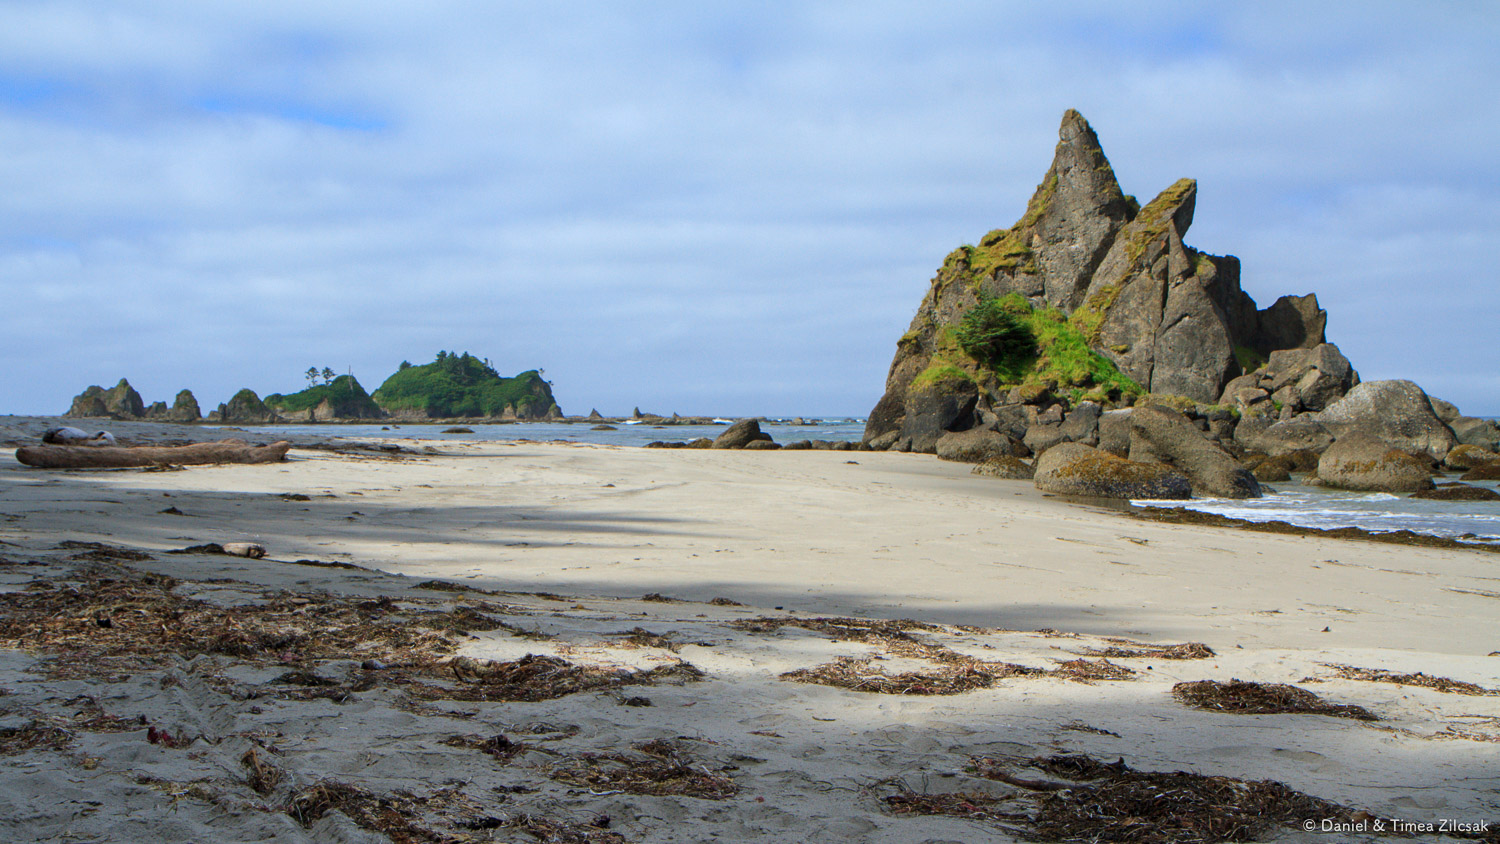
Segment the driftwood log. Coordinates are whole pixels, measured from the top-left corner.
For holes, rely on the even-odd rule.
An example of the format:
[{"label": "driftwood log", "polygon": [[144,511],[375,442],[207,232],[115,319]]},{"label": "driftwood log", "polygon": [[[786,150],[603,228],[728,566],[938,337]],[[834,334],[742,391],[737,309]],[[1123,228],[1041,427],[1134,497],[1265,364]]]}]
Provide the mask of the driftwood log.
[{"label": "driftwood log", "polygon": [[253,464],[283,461],[292,443],[284,441],[255,447],[243,440],[227,439],[174,447],[117,447],[40,445],[17,448],[16,457],[21,464],[42,468],[119,468],[228,463]]}]

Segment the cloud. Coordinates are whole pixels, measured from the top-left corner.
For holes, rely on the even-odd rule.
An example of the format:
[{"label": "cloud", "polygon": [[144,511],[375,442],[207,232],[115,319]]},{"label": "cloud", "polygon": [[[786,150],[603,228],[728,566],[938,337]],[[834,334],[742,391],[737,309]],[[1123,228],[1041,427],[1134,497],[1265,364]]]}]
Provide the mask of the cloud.
[{"label": "cloud", "polygon": [[754,6],[555,4],[87,4],[0,5],[0,284],[12,306],[0,320],[0,410],[56,413],[84,386],[128,377],[152,400],[190,386],[209,405],[248,385],[262,393],[294,389],[308,364],[352,369],[372,388],[402,360],[425,361],[439,349],[470,350],[509,370],[545,366],[565,410],[619,412],[638,404],[687,413],[865,413],[880,393],[893,348],[944,253],[1016,218],[1048,165],[1061,111],[1076,106],[1094,123],[1126,190],[1148,197],[1185,174],[1201,181],[1193,245],[1243,258],[1246,286],[1261,303],[1314,289],[1330,312],[1330,334],[1366,377],[1427,377],[1467,411],[1500,414],[1500,397],[1477,376],[1500,363],[1484,330],[1499,309],[1490,262],[1500,246],[1500,168],[1486,151],[1500,117],[1494,99],[1496,14],[1476,7],[1384,6],[1352,12],[1278,4],[1205,11],[1194,4],[1002,6],[956,3],[925,10],[889,3]]}]

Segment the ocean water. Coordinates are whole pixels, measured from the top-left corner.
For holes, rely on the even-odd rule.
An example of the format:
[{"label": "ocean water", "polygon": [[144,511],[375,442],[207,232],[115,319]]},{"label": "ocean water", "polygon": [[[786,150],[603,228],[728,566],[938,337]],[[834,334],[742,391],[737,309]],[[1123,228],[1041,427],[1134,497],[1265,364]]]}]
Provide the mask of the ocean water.
[{"label": "ocean water", "polygon": [[[596,424],[584,422],[528,422],[508,424],[466,424],[474,433],[444,434],[451,424],[402,424],[381,423],[362,425],[283,425],[248,427],[244,429],[270,437],[301,435],[341,438],[410,438],[423,440],[538,441],[559,441],[626,446],[643,446],[653,441],[685,442],[702,437],[715,438],[727,428],[729,423],[708,425],[611,424],[616,430],[594,430]],[[803,440],[860,441],[864,430],[864,419],[836,418],[800,425],[783,422],[761,423],[762,430],[782,444]]]},{"label": "ocean water", "polygon": [[[1268,485],[1275,491],[1259,499],[1240,500],[1220,499],[1195,499],[1184,501],[1133,501],[1140,506],[1190,509],[1255,522],[1281,521],[1308,528],[1358,527],[1374,532],[1391,532],[1405,529],[1418,533],[1475,542],[1500,543],[1500,501],[1482,502],[1448,502],[1419,499],[1403,494],[1343,491],[1302,485],[1298,475],[1291,481]],[[1497,490],[1497,482],[1477,481],[1471,485]],[[1436,482],[1457,481],[1458,475],[1435,478]]]}]

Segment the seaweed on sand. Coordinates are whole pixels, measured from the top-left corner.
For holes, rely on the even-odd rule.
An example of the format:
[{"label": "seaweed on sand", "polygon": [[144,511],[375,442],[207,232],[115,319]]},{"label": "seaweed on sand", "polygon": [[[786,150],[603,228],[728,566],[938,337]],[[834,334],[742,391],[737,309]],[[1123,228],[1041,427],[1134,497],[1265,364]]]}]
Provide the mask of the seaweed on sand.
[{"label": "seaweed on sand", "polygon": [[632,794],[658,796],[683,796],[712,800],[728,799],[738,793],[739,788],[730,776],[696,763],[686,751],[669,741],[655,740],[634,745],[637,754],[613,753],[586,753],[559,763],[549,771],[549,776],[558,781],[600,792],[618,791]]},{"label": "seaweed on sand", "polygon": [[[961,793],[917,795],[906,789],[885,799],[896,814],[939,814],[990,822],[1029,840],[1111,842],[1129,844],[1194,844],[1254,840],[1279,826],[1299,825],[1309,819],[1354,820],[1357,816],[1345,807],[1294,790],[1274,780],[1251,781],[1186,772],[1146,772],[1134,770],[1122,761],[1107,764],[1084,755],[1031,758],[1017,765],[987,757],[974,757],[971,770],[975,775],[1017,787],[1022,792],[1011,798]],[[1064,782],[1021,778],[1010,772],[1011,767],[1032,767]],[[1029,812],[1002,812],[994,807],[1013,801],[1029,802]]]},{"label": "seaweed on sand", "polygon": [[506,662],[493,662],[461,657],[426,668],[429,674],[446,668],[457,682],[443,687],[404,677],[405,688],[412,696],[427,700],[485,701],[543,701],[585,691],[610,690],[632,685],[653,685],[662,681],[692,682],[703,678],[703,672],[690,664],[682,661],[645,670],[627,670],[578,665],[554,656],[528,654],[520,659]]},{"label": "seaweed on sand", "polygon": [[835,661],[806,669],[800,669],[782,674],[780,679],[829,686],[855,691],[886,694],[950,695],[993,686],[998,679],[1019,674],[1040,673],[1040,670],[1007,663],[987,663],[976,659],[963,663],[938,665],[932,671],[888,674],[872,664],[873,658],[838,657]]},{"label": "seaweed on sand", "polygon": [[1389,671],[1334,664],[1326,667],[1334,669],[1338,678],[1370,682],[1379,682],[1407,686],[1414,686],[1428,688],[1439,692],[1475,696],[1490,696],[1500,694],[1500,690],[1487,689],[1472,683],[1420,673],[1400,674]]},{"label": "seaweed on sand", "polygon": [[1313,693],[1295,686],[1242,681],[1235,679],[1226,683],[1210,680],[1178,683],[1172,687],[1173,696],[1185,705],[1202,710],[1243,714],[1268,714],[1295,713],[1318,714],[1368,721],[1378,720],[1377,716],[1358,705],[1329,703]]},{"label": "seaweed on sand", "polygon": [[1170,645],[1137,645],[1122,640],[1104,649],[1085,649],[1082,655],[1110,658],[1145,658],[1171,660],[1190,660],[1210,658],[1216,656],[1215,652],[1204,643],[1192,642]]}]

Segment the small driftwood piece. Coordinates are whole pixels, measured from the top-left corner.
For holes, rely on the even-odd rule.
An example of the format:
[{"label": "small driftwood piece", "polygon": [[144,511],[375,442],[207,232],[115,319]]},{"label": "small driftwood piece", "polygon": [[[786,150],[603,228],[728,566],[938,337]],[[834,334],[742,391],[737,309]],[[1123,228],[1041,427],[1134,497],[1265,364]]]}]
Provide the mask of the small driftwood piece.
[{"label": "small driftwood piece", "polygon": [[243,440],[227,439],[219,441],[172,447],[140,446],[136,447],[64,446],[25,446],[17,449],[16,458],[21,464],[41,468],[119,468],[228,463],[253,464],[283,461],[292,443],[284,441],[262,446],[253,446]]}]

